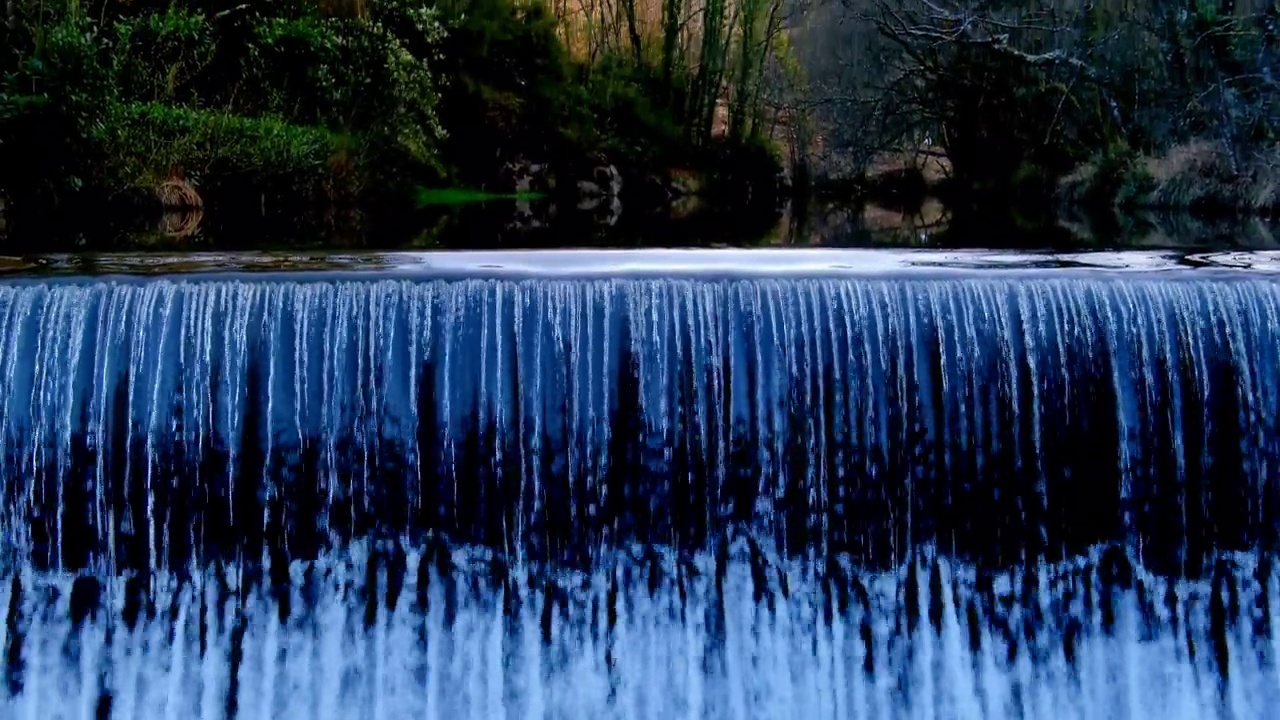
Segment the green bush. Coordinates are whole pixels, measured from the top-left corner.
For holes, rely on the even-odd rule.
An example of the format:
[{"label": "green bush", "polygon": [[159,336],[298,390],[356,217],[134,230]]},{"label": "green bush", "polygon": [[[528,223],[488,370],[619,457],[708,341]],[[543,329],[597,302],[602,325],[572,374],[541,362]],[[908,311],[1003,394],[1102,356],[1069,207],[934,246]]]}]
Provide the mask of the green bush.
[{"label": "green bush", "polygon": [[199,103],[199,88],[195,83],[212,63],[217,49],[214,28],[202,13],[175,8],[166,11],[123,20],[115,25],[111,51],[114,78],[120,93],[124,97],[140,101],[168,100],[183,103]]},{"label": "green bush", "polygon": [[665,104],[658,80],[646,66],[637,67],[629,59],[612,55],[605,58],[591,69],[584,87],[583,107],[588,109],[585,120],[586,128],[615,161],[631,165],[659,165],[692,152],[685,130],[671,107]]},{"label": "green bush", "polygon": [[466,0],[442,7],[447,34],[440,49],[439,75],[449,80],[441,90],[440,117],[450,136],[443,153],[452,175],[463,183],[481,185],[492,179],[504,159],[524,154],[545,159],[558,155],[565,145],[575,145],[579,139],[573,128],[580,124],[581,95],[566,53],[555,32],[554,19],[539,5],[517,7],[508,0]]},{"label": "green bush", "polygon": [[437,114],[437,84],[429,63],[431,58],[417,55],[409,48],[416,45],[432,49],[443,35],[443,29],[431,13],[406,13],[413,21],[399,23],[400,28],[409,25],[413,30],[406,39],[393,33],[379,20],[354,25],[348,45],[347,66],[352,70],[345,86],[351,114],[353,128],[368,130],[392,142],[412,160],[435,167],[437,143],[445,134]]},{"label": "green bush", "polygon": [[350,12],[333,12],[333,5],[306,0],[110,1],[92,8],[73,0],[21,1],[19,21],[0,30],[0,190],[18,202],[30,194],[63,201],[85,190],[111,197],[181,176],[206,193],[241,185],[250,198],[258,186],[305,198],[348,197],[366,186],[378,189],[361,197],[411,199],[415,185],[447,179],[452,186],[486,187],[504,162],[519,156],[552,164],[554,173],[590,171],[603,155],[625,173],[660,175],[672,167],[692,167],[741,187],[760,188],[776,181],[777,150],[761,145],[695,147],[683,116],[685,77],[670,78],[630,56],[618,55],[583,63],[570,58],[548,6],[500,0],[373,0]]},{"label": "green bush", "polygon": [[102,161],[101,152],[85,137],[88,130],[102,125],[101,109],[114,101],[115,90],[108,70],[102,62],[103,44],[93,24],[77,16],[59,16],[51,12],[46,24],[36,29],[14,34],[22,47],[11,49],[9,68],[0,79],[0,192],[6,192],[17,202],[28,198],[45,202],[62,195],[79,192],[92,178]]},{"label": "green bush", "polygon": [[313,124],[337,121],[343,102],[341,85],[344,75],[342,66],[340,24],[315,17],[292,18],[266,17],[255,21],[250,29],[250,40],[245,49],[243,79],[234,101],[235,110],[249,114],[275,114],[296,122]]},{"label": "green bush", "polygon": [[779,198],[785,189],[781,184],[782,170],[779,150],[770,142],[757,136],[750,136],[740,141],[722,141],[712,146],[712,160],[711,190],[714,194],[723,196],[731,203],[744,202],[756,205],[767,205],[766,201]]},{"label": "green bush", "polygon": [[[0,52],[0,188],[18,189],[14,196],[36,192],[55,199],[88,187],[107,194],[159,182],[177,173],[208,185],[227,181],[278,184],[292,177],[303,196],[340,174],[354,187],[357,177],[377,176],[383,182],[406,185],[418,177],[439,175],[438,146],[443,134],[437,115],[438,95],[433,67],[444,28],[426,4],[412,0],[373,0],[367,19],[321,18],[316,4],[302,2],[248,3],[219,12],[171,7],[108,5],[103,11],[104,26],[67,4],[51,3],[48,13],[23,19],[19,31],[5,33],[14,43]],[[20,162],[34,147],[40,163]]]},{"label": "green bush", "polygon": [[255,23],[244,74],[247,87],[233,107],[248,115],[273,114],[299,124],[320,125],[335,131],[376,135],[375,144],[402,156],[405,161],[437,168],[437,146],[444,133],[437,115],[438,93],[431,63],[444,32],[432,11],[404,0],[382,0],[374,4],[369,20],[321,18],[317,16],[264,18]]},{"label": "green bush", "polygon": [[342,139],[324,130],[291,124],[270,118],[248,118],[221,112],[176,107],[159,103],[127,103],[116,106],[93,138],[110,158],[115,181],[124,187],[150,187],[176,174],[199,184],[207,178],[246,176],[259,178],[265,183],[292,183],[302,190],[319,188],[329,175],[330,162],[341,147]]},{"label": "green bush", "polygon": [[669,167],[698,165],[715,159],[691,142],[683,111],[686,77],[664,78],[659,70],[624,54],[607,54],[588,64],[572,59],[557,35],[554,19],[544,5],[516,5],[507,0],[460,0],[445,7],[442,17],[449,31],[441,50],[440,76],[449,78],[442,90],[440,113],[450,136],[443,150],[456,182],[481,186],[493,179],[504,160],[519,156],[551,162],[559,173],[575,174],[595,163],[601,154],[629,175],[660,174]]}]

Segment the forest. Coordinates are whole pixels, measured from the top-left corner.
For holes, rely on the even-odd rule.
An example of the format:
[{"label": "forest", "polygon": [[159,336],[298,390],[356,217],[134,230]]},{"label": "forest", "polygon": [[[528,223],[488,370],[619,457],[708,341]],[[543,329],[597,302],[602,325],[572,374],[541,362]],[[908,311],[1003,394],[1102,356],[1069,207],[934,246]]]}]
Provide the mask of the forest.
[{"label": "forest", "polygon": [[332,223],[402,207],[493,198],[547,197],[580,207],[624,201],[628,207],[667,207],[692,194],[722,207],[777,205],[788,198],[938,195],[954,208],[982,209],[1006,205],[1183,208],[1202,212],[1270,214],[1280,209],[1280,117],[1273,66],[1280,49],[1279,0],[412,0],[4,0],[0,39],[0,211],[41,217],[87,206],[251,208]]},{"label": "forest", "polygon": [[800,11],[789,43],[805,79],[798,88],[781,85],[769,102],[809,121],[792,129],[793,161],[820,182],[863,177],[890,153],[906,153],[909,168],[933,168],[968,203],[1053,201],[1102,207],[1142,207],[1223,212],[1274,213],[1280,206],[1280,111],[1274,67],[1280,47],[1280,4],[1272,0],[996,0],[988,3],[945,0],[841,0],[835,4],[819,2]]}]

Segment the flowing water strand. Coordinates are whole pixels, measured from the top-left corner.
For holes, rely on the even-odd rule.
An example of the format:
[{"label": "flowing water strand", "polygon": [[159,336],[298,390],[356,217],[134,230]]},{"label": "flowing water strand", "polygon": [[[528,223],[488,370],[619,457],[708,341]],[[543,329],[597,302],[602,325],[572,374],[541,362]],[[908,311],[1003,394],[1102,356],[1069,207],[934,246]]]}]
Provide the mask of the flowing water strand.
[{"label": "flowing water strand", "polygon": [[1278,437],[1280,283],[1248,275],[1012,276],[978,273],[944,278],[493,280],[166,279],[0,283],[0,513],[5,717],[797,717],[1140,717],[1263,717],[1280,696],[1275,643]]}]

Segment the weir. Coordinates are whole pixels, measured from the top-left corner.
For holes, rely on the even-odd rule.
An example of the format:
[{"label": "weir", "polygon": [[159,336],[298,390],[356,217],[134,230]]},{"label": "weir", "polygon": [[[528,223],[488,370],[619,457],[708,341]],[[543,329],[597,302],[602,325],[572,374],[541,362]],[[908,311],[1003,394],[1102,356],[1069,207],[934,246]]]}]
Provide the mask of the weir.
[{"label": "weir", "polygon": [[1136,271],[887,254],[677,254],[683,265],[640,253],[478,256],[465,254],[324,271],[22,277],[0,283],[0,514],[4,665],[0,716],[23,718],[666,718],[1020,718],[1265,717],[1280,698],[1280,578],[1275,571],[1280,471],[1280,277],[1266,272],[1147,263]]}]

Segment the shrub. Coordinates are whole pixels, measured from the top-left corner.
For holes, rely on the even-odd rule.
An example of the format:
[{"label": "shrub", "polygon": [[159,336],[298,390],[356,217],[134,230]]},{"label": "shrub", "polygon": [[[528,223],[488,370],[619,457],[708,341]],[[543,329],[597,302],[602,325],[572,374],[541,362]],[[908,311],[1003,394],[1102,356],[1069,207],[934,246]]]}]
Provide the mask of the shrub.
[{"label": "shrub", "polygon": [[585,86],[584,106],[590,110],[585,121],[589,130],[611,157],[630,165],[653,165],[669,162],[676,156],[691,150],[686,134],[675,114],[659,99],[664,96],[659,90],[657,81],[645,66],[636,67],[630,60],[616,56],[609,56],[592,68]]},{"label": "shrub", "polygon": [[438,95],[432,64],[444,30],[433,11],[417,0],[375,0],[360,4],[360,12],[323,17],[314,2],[246,3],[218,11],[152,2],[106,5],[101,12],[107,30],[69,4],[52,3],[47,14],[25,18],[5,38],[18,41],[0,51],[0,186],[19,190],[10,195],[42,194],[53,200],[89,186],[110,194],[183,175],[207,186],[233,178],[269,185],[297,182],[299,194],[346,192],[359,187],[372,170],[388,184],[438,172],[438,145],[443,133],[436,114]]},{"label": "shrub", "polygon": [[442,89],[440,109],[442,122],[451,132],[445,151],[446,161],[455,177],[468,184],[482,184],[493,178],[504,159],[524,154],[540,157],[556,156],[565,144],[576,145],[579,138],[574,128],[580,124],[583,94],[577,84],[568,58],[556,34],[554,20],[540,4],[518,7],[507,0],[471,0],[448,5],[442,18],[448,30],[440,51],[439,73],[449,81]]},{"label": "shrub", "polygon": [[437,144],[444,134],[437,115],[438,93],[431,63],[444,32],[432,11],[404,0],[382,0],[371,5],[369,20],[308,16],[297,18],[263,18],[253,27],[253,42],[246,60],[247,96],[236,104],[236,109],[247,114],[275,114],[296,123],[322,125],[336,131],[377,135],[375,144],[403,156],[405,160],[433,168],[437,166]]},{"label": "shrub", "polygon": [[666,76],[639,59],[617,54],[586,63],[570,58],[548,5],[500,0],[324,0],[115,1],[89,6],[76,2],[21,1],[18,22],[0,28],[0,188],[17,202],[32,194],[60,200],[87,187],[107,197],[180,179],[207,195],[211,188],[266,187],[305,198],[346,197],[373,184],[379,189],[361,198],[410,200],[416,184],[440,180],[448,165],[453,185],[486,186],[504,163],[522,154],[573,174],[592,171],[604,158],[637,177],[661,177],[673,166],[692,166],[729,186],[758,190],[777,183],[777,151],[762,144],[696,147],[682,117],[687,78]]},{"label": "shrub", "polygon": [[38,53],[34,34],[12,33],[23,47],[14,49],[9,71],[0,76],[0,192],[6,191],[16,201],[39,198],[44,202],[81,190],[101,163],[100,153],[86,138],[86,131],[101,124],[101,108],[114,101],[115,94],[109,73],[102,62],[102,43],[94,25],[81,17],[69,16],[61,17],[51,14],[49,22],[41,28]]},{"label": "shrub", "polygon": [[115,25],[112,41],[112,67],[115,81],[121,96],[142,101],[168,100],[183,103],[199,103],[199,88],[193,83],[210,65],[216,54],[216,39],[213,27],[201,13],[172,7],[166,11],[122,20]]},{"label": "shrub", "polygon": [[731,202],[748,202],[757,206],[768,205],[768,201],[777,200],[785,189],[782,184],[782,167],[779,160],[780,154],[772,143],[757,136],[751,136],[740,142],[722,141],[713,147],[713,170],[711,191],[717,194],[726,194]]},{"label": "shrub", "polygon": [[176,107],[159,103],[127,103],[116,106],[94,137],[111,159],[116,181],[123,187],[154,186],[177,174],[199,184],[206,179],[236,175],[262,178],[267,183],[291,183],[300,188],[318,188],[328,175],[330,161],[340,148],[340,139],[326,130],[290,124],[273,118],[248,118],[221,112]]}]

